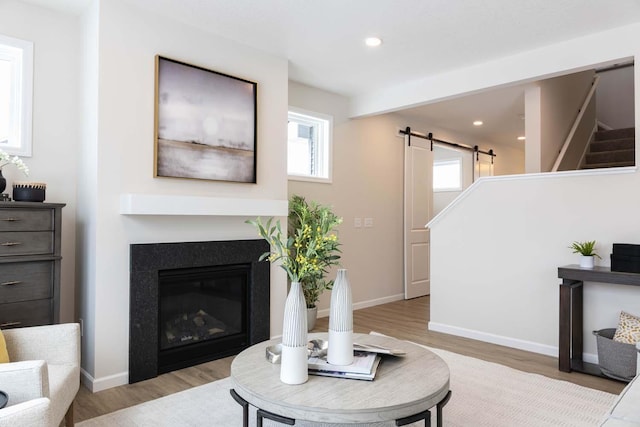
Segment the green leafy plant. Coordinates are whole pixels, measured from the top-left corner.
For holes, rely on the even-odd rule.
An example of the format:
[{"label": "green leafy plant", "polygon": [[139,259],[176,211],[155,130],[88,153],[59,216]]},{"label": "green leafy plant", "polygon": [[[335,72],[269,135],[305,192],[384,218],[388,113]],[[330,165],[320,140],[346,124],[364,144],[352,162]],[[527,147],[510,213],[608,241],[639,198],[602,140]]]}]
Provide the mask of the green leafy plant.
[{"label": "green leafy plant", "polygon": [[575,241],[569,248],[573,250],[573,253],[577,253],[586,256],[593,256],[598,257],[600,260],[601,258],[594,250],[597,241],[589,241],[581,242]]},{"label": "green leafy plant", "polygon": [[314,202],[308,203],[302,196],[294,195],[289,202],[288,229],[288,235],[284,236],[280,222],[270,218],[264,223],[261,218],[245,221],[257,228],[259,235],[269,242],[272,250],[263,254],[259,260],[269,259],[271,262],[280,261],[280,265],[287,273],[290,280],[300,282],[303,290],[307,307],[313,308],[322,292],[326,289],[331,289],[334,281],[326,281],[325,277],[330,266],[338,264],[340,249],[335,228],[342,222],[342,218],[336,216],[329,207],[318,204]]}]

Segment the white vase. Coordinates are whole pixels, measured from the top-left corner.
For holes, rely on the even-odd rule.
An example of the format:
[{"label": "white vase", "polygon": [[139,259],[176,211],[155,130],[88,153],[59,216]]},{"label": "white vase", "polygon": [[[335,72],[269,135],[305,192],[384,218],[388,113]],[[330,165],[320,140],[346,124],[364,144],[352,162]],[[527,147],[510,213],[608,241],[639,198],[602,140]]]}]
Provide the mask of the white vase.
[{"label": "white vase", "polygon": [[329,333],[329,342],[327,358],[328,363],[335,365],[350,365],[353,361],[353,313],[351,287],[347,277],[345,269],[339,269],[332,290],[330,308]]},{"label": "white vase", "polygon": [[594,256],[581,256],[580,260],[580,264],[579,264],[581,268],[592,269],[594,268]]},{"label": "white vase", "polygon": [[317,317],[317,306],[312,308],[307,308],[307,328],[308,332],[311,332],[314,328],[316,323]]},{"label": "white vase", "polygon": [[303,293],[300,282],[292,282],[285,304],[283,324],[282,345],[280,378],[283,383],[290,384],[300,384],[305,383],[308,379],[307,329],[307,311]]}]

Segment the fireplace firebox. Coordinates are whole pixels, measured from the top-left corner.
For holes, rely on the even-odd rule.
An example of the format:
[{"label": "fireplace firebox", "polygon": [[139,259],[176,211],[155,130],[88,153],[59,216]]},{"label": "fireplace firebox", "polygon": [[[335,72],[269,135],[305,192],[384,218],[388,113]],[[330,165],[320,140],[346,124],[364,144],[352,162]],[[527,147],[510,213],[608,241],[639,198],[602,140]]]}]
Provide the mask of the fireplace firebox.
[{"label": "fireplace firebox", "polygon": [[131,245],[129,383],[154,377],[159,374],[239,353],[243,349],[269,338],[269,264],[258,261],[259,256],[270,248],[264,240],[138,244]]}]

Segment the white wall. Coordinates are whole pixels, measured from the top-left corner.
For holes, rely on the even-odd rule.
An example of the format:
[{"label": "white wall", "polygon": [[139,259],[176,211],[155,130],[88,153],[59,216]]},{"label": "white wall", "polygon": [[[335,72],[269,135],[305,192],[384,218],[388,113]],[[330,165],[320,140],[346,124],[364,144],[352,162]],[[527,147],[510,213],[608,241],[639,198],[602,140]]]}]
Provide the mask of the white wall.
[{"label": "white wall", "polygon": [[599,73],[600,80],[596,92],[596,107],[598,120],[614,129],[626,128],[635,126],[634,121],[634,66]]},{"label": "white wall", "polygon": [[[85,379],[94,391],[124,383],[128,380],[129,292],[129,245],[134,243],[194,241],[256,238],[255,230],[243,222],[248,218],[199,216],[188,217],[158,216],[124,216],[119,214],[119,196],[124,193],[135,193],[286,200],[286,149],[287,61],[133,7],[120,0],[99,3],[98,19],[85,15],[86,33],[94,33],[98,25],[98,80],[93,77],[95,63],[90,48],[85,56],[85,82],[89,87],[97,83],[96,99],[88,99],[88,104],[97,103],[97,137],[93,139],[92,130],[88,128],[83,157],[91,163],[97,158],[97,171],[85,167],[79,180],[86,180],[87,188],[83,188],[83,201],[89,206],[83,209],[83,216],[96,215],[78,224],[84,252],[80,254],[82,265],[83,316],[87,316],[83,346],[83,364]],[[154,58],[157,54],[257,82],[258,86],[258,184],[245,184],[163,178],[153,178],[154,126]],[[271,302],[271,335],[280,335],[285,292],[285,275],[275,266],[272,270]]]},{"label": "white wall", "polygon": [[74,166],[77,158],[78,130],[77,80],[79,76],[78,37],[79,22],[76,18],[13,0],[0,1],[0,33],[13,37],[34,42],[33,148],[33,156],[22,158],[31,171],[27,178],[14,167],[3,167],[3,174],[7,179],[7,192],[11,194],[12,182],[24,180],[47,183],[45,202],[66,203],[62,211],[62,255],[61,286],[61,322],[74,322],[75,286],[76,172]]},{"label": "white wall", "polygon": [[[333,206],[336,214],[345,220],[339,228],[339,237],[342,244],[342,266],[348,270],[348,276],[352,289],[354,305],[358,308],[395,300],[402,298],[402,224],[403,138],[396,136],[397,128],[408,125],[392,115],[355,120],[347,119],[348,101],[345,97],[293,82],[289,82],[289,106],[333,116],[333,181],[329,184],[289,180],[289,194],[299,194],[317,202]],[[371,217],[374,221],[373,228],[354,228],[354,217]],[[328,314],[330,292],[325,292],[318,303],[321,316]],[[379,260],[372,263],[372,256]]]}]

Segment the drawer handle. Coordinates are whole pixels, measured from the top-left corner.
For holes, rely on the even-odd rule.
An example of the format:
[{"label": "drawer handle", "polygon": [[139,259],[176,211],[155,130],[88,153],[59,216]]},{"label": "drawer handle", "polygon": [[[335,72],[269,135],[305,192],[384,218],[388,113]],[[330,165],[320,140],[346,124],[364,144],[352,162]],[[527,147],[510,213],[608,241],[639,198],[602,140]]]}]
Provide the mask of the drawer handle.
[{"label": "drawer handle", "polygon": [[21,325],[21,322],[17,321],[19,322],[8,322],[0,324],[0,328],[6,327],[17,326]]},{"label": "drawer handle", "polygon": [[8,247],[13,246],[20,245],[23,243],[19,242],[4,242],[0,244],[0,246],[4,246]]},{"label": "drawer handle", "polygon": [[11,281],[0,283],[0,286],[7,286],[16,285],[21,283],[23,282],[19,281],[15,280],[17,281]]},{"label": "drawer handle", "polygon": [[20,221],[20,219],[19,218],[7,217],[9,218],[4,218],[0,219],[2,221],[13,222]]}]

